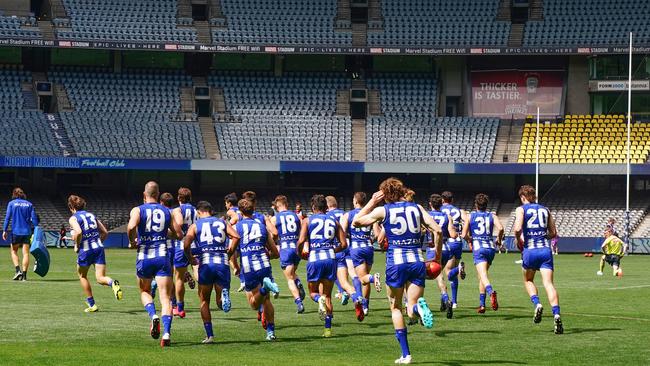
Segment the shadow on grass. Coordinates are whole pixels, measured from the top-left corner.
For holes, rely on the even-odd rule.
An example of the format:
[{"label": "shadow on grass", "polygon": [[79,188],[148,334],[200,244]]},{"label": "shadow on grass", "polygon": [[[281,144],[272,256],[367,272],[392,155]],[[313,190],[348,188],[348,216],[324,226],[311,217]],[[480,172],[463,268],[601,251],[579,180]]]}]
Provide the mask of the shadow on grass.
[{"label": "shadow on grass", "polygon": [[623,329],[619,328],[568,328],[570,329],[565,329],[565,334],[573,334],[592,333],[600,332],[619,331]]},{"label": "shadow on grass", "polygon": [[443,361],[435,361],[427,362],[429,361],[417,362],[412,362],[412,364],[432,364],[430,365],[436,364],[450,366],[475,365],[482,364],[480,365],[491,364],[509,364],[526,365],[527,363],[519,361],[509,360],[447,360]]},{"label": "shadow on grass", "polygon": [[435,331],[436,336],[440,337],[444,337],[450,334],[501,334],[501,332],[493,330],[444,330],[440,331]]}]

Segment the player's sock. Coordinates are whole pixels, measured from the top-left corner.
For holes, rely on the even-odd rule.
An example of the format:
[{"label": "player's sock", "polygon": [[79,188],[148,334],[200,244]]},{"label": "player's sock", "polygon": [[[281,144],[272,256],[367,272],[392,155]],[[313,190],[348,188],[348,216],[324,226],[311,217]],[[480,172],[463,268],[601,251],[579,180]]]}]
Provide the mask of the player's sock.
[{"label": "player's sock", "polygon": [[20,267],[21,266],[15,266],[15,273],[17,273],[21,272]]},{"label": "player's sock", "polygon": [[259,292],[261,296],[266,296],[268,294],[268,290],[266,288],[262,287],[261,286]]},{"label": "player's sock", "polygon": [[459,267],[457,266],[453,268],[452,268],[449,273],[448,276],[448,280],[451,281],[452,281],[457,278],[459,271]]},{"label": "player's sock", "polygon": [[274,323],[267,323],[267,332],[273,332],[275,331],[275,327]]},{"label": "player's sock", "polygon": [[531,301],[534,307],[541,303],[540,302],[538,295],[532,295],[530,298]]},{"label": "player's sock", "polygon": [[552,312],[554,316],[556,315],[560,315],[560,306],[558,305],[554,306],[552,306]]},{"label": "player's sock", "polygon": [[89,307],[91,307],[95,305],[95,301],[93,297],[91,296],[92,297],[87,297],[87,302]]},{"label": "player's sock", "polygon": [[317,303],[318,303],[321,296],[319,295],[321,294],[313,294],[315,295],[311,295],[313,296],[311,297],[314,302]]},{"label": "player's sock", "polygon": [[111,287],[109,286],[112,286],[113,282],[113,281],[114,280],[109,278],[107,285],[107,286]]},{"label": "player's sock", "polygon": [[[357,277],[355,277],[351,280],[353,281],[353,285],[357,294],[361,294],[362,292],[362,284],[359,278]],[[374,280],[373,281],[374,283]],[[354,301],[354,298],[353,299]]]},{"label": "player's sock", "polygon": [[150,318],[152,318],[156,315],[156,311],[155,304],[153,303],[148,303],[150,304],[146,304],[144,307],[148,314]]},{"label": "player's sock", "polygon": [[337,280],[336,278],[335,283],[338,289],[339,293],[341,293],[341,295],[344,291],[338,279]]},{"label": "player's sock", "polygon": [[204,327],[206,334],[207,337],[213,337],[213,333],[212,322],[204,322]]},{"label": "player's sock", "polygon": [[456,304],[457,302],[458,287],[459,283],[458,277],[457,277],[453,279],[450,284],[452,297],[452,303]]},{"label": "player's sock", "polygon": [[447,293],[442,293],[441,296],[441,300],[446,304],[449,299],[449,297]]},{"label": "player's sock", "polygon": [[414,315],[417,315],[418,317],[420,316],[417,305],[418,304],[414,305],[413,304],[412,310]]},{"label": "player's sock", "polygon": [[479,300],[480,298],[480,306],[485,306],[486,294],[484,293],[480,293]]},{"label": "player's sock", "polygon": [[375,280],[373,275],[371,274],[369,275],[368,276],[368,282],[369,284],[373,284]]},{"label": "player's sock", "polygon": [[331,328],[332,324],[332,314],[327,314],[325,318],[325,328]]},{"label": "player's sock", "polygon": [[177,302],[177,308],[178,312],[180,312],[184,311],[184,302]]},{"label": "player's sock", "polygon": [[397,329],[395,330],[395,334],[396,338],[400,345],[402,353],[402,357],[406,357],[406,356],[410,355],[410,353],[407,336],[407,329],[405,328],[403,329]]},{"label": "player's sock", "polygon": [[299,278],[297,276],[294,280],[295,285],[298,287],[300,287],[302,284]]},{"label": "player's sock", "polygon": [[163,325],[163,334],[170,334],[171,330],[172,316],[167,315],[163,315],[161,318]]},{"label": "player's sock", "polygon": [[171,298],[171,303],[172,307],[177,307],[177,299],[174,297]]},{"label": "player's sock", "polygon": [[492,294],[493,290],[492,286],[491,285],[487,285],[486,288],[486,292],[489,297]]}]

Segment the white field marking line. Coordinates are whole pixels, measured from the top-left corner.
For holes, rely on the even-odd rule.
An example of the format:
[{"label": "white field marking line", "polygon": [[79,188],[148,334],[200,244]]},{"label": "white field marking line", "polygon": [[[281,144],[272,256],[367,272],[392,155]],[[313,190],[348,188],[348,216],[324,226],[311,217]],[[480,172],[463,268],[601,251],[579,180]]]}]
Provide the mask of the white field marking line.
[{"label": "white field marking line", "polygon": [[[32,280],[22,281],[4,280],[0,280],[0,283],[15,283],[20,284],[17,286],[30,285],[49,285],[47,286],[56,285],[69,285],[65,282],[75,282],[73,281],[60,282],[58,281],[40,281],[36,280],[36,281]],[[120,283],[120,288],[139,288],[139,286],[131,285],[124,285]],[[96,288],[105,287],[109,286],[105,286],[99,285],[95,283],[91,283],[91,286],[96,286]]]},{"label": "white field marking line", "polygon": [[[556,283],[555,288],[558,289],[573,289],[596,290],[624,290],[628,289],[649,288],[650,285],[638,285],[618,287],[596,287],[574,286],[558,286]],[[508,287],[524,287],[523,283],[521,284],[505,284],[499,283],[498,286],[501,287],[503,286]],[[541,284],[538,286],[543,287]]]}]

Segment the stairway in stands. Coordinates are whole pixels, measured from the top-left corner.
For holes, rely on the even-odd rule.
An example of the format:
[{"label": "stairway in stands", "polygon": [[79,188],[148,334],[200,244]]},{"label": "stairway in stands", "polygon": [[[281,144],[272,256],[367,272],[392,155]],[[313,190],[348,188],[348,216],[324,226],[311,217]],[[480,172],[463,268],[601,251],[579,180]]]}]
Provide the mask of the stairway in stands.
[{"label": "stairway in stands", "polygon": [[502,119],[499,126],[497,134],[496,142],[491,161],[493,163],[516,163],[518,157],[523,131],[523,123],[510,120]]},{"label": "stairway in stands", "polygon": [[366,119],[352,119],[352,161],[366,161],[366,151],[367,147],[366,142]]},{"label": "stairway in stands", "polygon": [[33,87],[32,83],[28,82],[21,83],[21,88],[23,100],[23,109],[28,110],[34,110],[38,109],[36,98]]},{"label": "stairway in stands", "polygon": [[351,25],[351,15],[350,0],[337,0],[337,14],[335,20],[335,29],[344,29],[349,30]]},{"label": "stairway in stands", "polygon": [[52,113],[50,114],[46,114],[46,118],[48,122],[50,128],[58,144],[59,149],[62,155],[66,157],[72,157],[77,156],[76,152],[68,135],[65,126],[58,113]]},{"label": "stairway in stands", "polygon": [[512,4],[512,0],[500,0],[496,20],[503,21],[509,21],[511,20]]},{"label": "stairway in stands", "polygon": [[543,5],[543,0],[530,0],[529,5],[529,20],[538,21],[540,21],[544,19]]},{"label": "stairway in stands", "polygon": [[507,43],[508,47],[521,47],[523,43],[523,40],[525,28],[525,23],[518,24],[512,23]]},{"label": "stairway in stands", "polygon": [[381,100],[380,91],[378,90],[368,90],[368,114],[371,116],[379,116],[382,114],[381,109]]},{"label": "stairway in stands", "polygon": [[[207,159],[216,160],[221,160],[221,155],[220,148],[217,140],[213,117],[209,116],[210,117],[198,117],[198,120],[202,138],[206,153]],[[206,87],[208,86],[206,78],[202,76],[192,76],[193,87]],[[218,107],[215,103],[215,91],[214,87],[210,92],[212,101],[211,100],[212,107],[215,112],[218,112]],[[192,97],[192,104],[194,103]]]}]

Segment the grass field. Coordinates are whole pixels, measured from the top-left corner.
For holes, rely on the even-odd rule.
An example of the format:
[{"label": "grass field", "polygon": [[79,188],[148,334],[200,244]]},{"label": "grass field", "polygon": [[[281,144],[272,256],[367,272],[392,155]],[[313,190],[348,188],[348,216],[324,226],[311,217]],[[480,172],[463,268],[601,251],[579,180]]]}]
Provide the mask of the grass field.
[{"label": "grass field", "polygon": [[[196,294],[188,290],[187,299],[188,317],[174,320],[172,330],[172,347],[163,349],[148,334],[148,318],[140,303],[135,276],[135,252],[126,250],[107,250],[108,274],[122,281],[125,298],[122,302],[115,301],[109,288],[93,286],[100,313],[84,314],[84,298],[75,273],[75,256],[72,250],[52,249],[53,262],[48,276],[43,279],[32,273],[28,282],[12,282],[13,269],[6,251],[0,266],[0,295],[4,305],[0,317],[0,365],[187,365],[191,364],[230,365],[284,364],[297,365],[334,365],[345,364],[372,365],[391,364],[399,355],[399,346],[395,340],[385,297],[373,291],[370,314],[363,323],[356,322],[352,305],[344,307],[335,303],[334,338],[321,339],[322,327],[313,301],[306,302],[306,314],[297,315],[278,264],[274,263],[275,276],[283,291],[279,299],[275,300],[278,341],[271,343],[264,341],[265,334],[240,293],[233,293],[233,309],[229,314],[213,311],[216,344],[200,345],[204,335]],[[538,325],[532,324],[532,307],[522,285],[519,266],[514,263],[518,255],[497,255],[491,274],[493,285],[499,294],[501,308],[481,316],[475,313],[478,298],[474,267],[469,266],[467,279],[460,284],[459,306],[452,321],[437,312],[439,293],[436,287],[428,284],[426,296],[436,315],[436,324],[431,331],[419,326],[409,328],[409,339],[414,363],[446,365],[504,364],[584,364],[599,365],[613,363],[624,365],[650,364],[648,337],[650,333],[650,284],[647,271],[650,257],[633,256],[623,259],[624,277],[620,279],[611,276],[595,277],[599,259],[572,255],[560,255],[556,260],[556,281],[561,300],[565,335],[554,335],[550,310],[543,292],[539,295],[546,309],[544,320]],[[377,270],[383,273],[383,255],[377,254]],[[232,287],[238,287],[238,280],[234,277]],[[470,263],[470,254],[465,254],[465,260]]]}]

